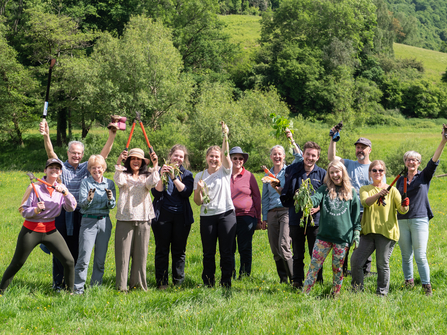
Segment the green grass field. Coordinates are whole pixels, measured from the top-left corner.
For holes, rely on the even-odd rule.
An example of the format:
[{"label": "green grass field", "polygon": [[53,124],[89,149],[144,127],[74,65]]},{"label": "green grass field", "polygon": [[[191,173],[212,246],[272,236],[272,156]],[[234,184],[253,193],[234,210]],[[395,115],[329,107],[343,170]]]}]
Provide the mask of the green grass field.
[{"label": "green grass field", "polygon": [[[402,287],[403,279],[400,252],[397,244],[391,258],[391,289],[387,299],[375,296],[376,277],[366,278],[365,293],[355,294],[350,292],[350,277],[345,279],[340,298],[336,300],[329,298],[332,276],[330,262],[326,261],[324,267],[324,285],[316,285],[309,296],[299,294],[288,285],[279,284],[273,259],[269,246],[266,231],[256,231],[253,243],[253,269],[251,278],[235,281],[230,292],[217,287],[212,289],[204,288],[201,281],[202,251],[199,230],[199,208],[193,204],[195,221],[188,239],[185,284],[180,288],[171,287],[165,291],[157,291],[154,270],[154,239],[150,239],[147,271],[149,288],[147,292],[136,290],[126,294],[115,291],[114,230],[110,241],[103,286],[88,289],[83,296],[71,296],[65,293],[52,292],[51,258],[37,248],[33,252],[4,295],[0,297],[0,333],[11,334],[73,334],[119,333],[190,334],[228,333],[233,334],[377,334],[381,333],[406,334],[444,334],[447,323],[444,311],[447,292],[447,271],[445,267],[447,215],[444,198],[447,178],[433,178],[429,199],[436,217],[430,223],[430,235],[428,252],[434,296],[429,298],[423,294],[416,266],[415,271],[416,289],[408,291]],[[24,221],[16,210],[29,180],[23,171],[0,172],[0,209],[2,216],[0,223],[0,275],[2,275],[12,258],[18,234]],[[360,129],[361,135],[369,137],[373,142],[373,152],[380,158],[385,152],[405,143],[412,147],[416,137],[425,142],[432,153],[439,142],[438,125],[433,127],[417,129],[416,135],[410,126],[397,129],[386,127]],[[259,183],[263,174],[256,174]],[[112,171],[105,174],[111,179]],[[307,267],[309,263],[308,256],[305,261]],[[218,269],[217,280],[221,277]]]}]

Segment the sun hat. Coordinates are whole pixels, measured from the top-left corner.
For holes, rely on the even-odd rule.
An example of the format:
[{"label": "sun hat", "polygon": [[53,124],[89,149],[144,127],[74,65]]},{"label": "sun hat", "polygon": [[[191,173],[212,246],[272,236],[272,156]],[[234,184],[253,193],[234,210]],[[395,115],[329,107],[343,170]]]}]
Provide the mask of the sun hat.
[{"label": "sun hat", "polygon": [[145,161],[148,166],[150,162],[150,160],[144,157],[144,152],[142,149],[138,148],[134,148],[130,150],[128,154],[128,158],[126,159],[130,159],[130,157],[136,157],[141,159]]},{"label": "sun hat", "polygon": [[51,158],[46,161],[45,170],[49,165],[54,164],[58,164],[62,170],[62,166],[63,164],[59,159],[55,158]]},{"label": "sun hat", "polygon": [[354,145],[358,144],[362,144],[367,146],[372,147],[372,144],[370,140],[366,138],[361,137],[361,138],[358,139],[354,144]]},{"label": "sun hat", "polygon": [[229,152],[230,156],[234,154],[242,154],[242,155],[244,159],[244,165],[248,159],[249,156],[248,153],[244,153],[240,147],[238,146],[235,147],[231,148],[230,153]]}]

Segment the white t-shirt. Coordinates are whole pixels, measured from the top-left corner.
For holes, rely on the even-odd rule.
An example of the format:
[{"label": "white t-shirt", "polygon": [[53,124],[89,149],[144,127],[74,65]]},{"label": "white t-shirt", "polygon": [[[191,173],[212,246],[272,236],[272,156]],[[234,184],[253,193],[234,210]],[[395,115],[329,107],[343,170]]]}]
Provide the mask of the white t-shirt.
[{"label": "white t-shirt", "polygon": [[[227,169],[223,166],[221,166],[218,171],[210,175],[207,169],[203,172],[197,173],[194,180],[194,190],[196,190],[198,181],[201,179],[206,183],[208,190],[208,194],[211,200],[209,204],[207,205],[202,204],[201,209],[201,216],[210,216],[224,213],[234,208],[231,196],[230,180],[232,168]],[[204,213],[205,208],[207,208],[207,214]]]}]

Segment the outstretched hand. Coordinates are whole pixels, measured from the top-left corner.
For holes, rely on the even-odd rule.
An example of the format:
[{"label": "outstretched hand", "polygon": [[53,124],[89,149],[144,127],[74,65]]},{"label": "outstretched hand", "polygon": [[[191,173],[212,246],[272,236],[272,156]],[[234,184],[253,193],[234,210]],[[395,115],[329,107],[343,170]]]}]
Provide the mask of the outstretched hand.
[{"label": "outstretched hand", "polygon": [[93,199],[96,191],[96,188],[91,189],[89,190],[87,199],[90,203]]}]

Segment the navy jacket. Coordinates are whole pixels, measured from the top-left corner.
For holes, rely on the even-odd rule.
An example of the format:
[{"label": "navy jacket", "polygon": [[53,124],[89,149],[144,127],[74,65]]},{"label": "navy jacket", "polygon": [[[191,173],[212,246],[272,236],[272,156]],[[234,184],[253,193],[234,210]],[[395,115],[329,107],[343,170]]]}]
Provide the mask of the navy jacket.
[{"label": "navy jacket", "polygon": [[[298,162],[300,163],[293,164],[287,167],[285,173],[285,184],[280,196],[280,199],[284,207],[289,207],[289,226],[299,226],[301,217],[303,216],[302,210],[295,214],[295,209],[293,197],[297,189],[301,186],[302,180],[310,178],[311,184],[316,191],[322,184],[327,171],[315,165],[313,170],[312,170],[307,177],[303,162]],[[320,211],[313,215],[313,217],[316,226],[320,225],[319,224]]]},{"label": "navy jacket", "polygon": [[[181,202],[185,218],[185,224],[192,224],[194,221],[193,213],[189,199],[193,191],[193,187],[194,181],[193,174],[182,166],[180,166],[181,176],[181,180],[185,187],[182,192],[179,192],[175,186],[170,178],[168,178],[168,189],[172,189],[171,199],[175,199]],[[154,197],[153,204],[156,217],[153,221],[158,221],[160,214],[162,206],[163,208],[164,197],[166,196],[166,192],[168,192],[166,188],[161,192],[157,191],[155,187],[151,189],[152,194]]]}]

